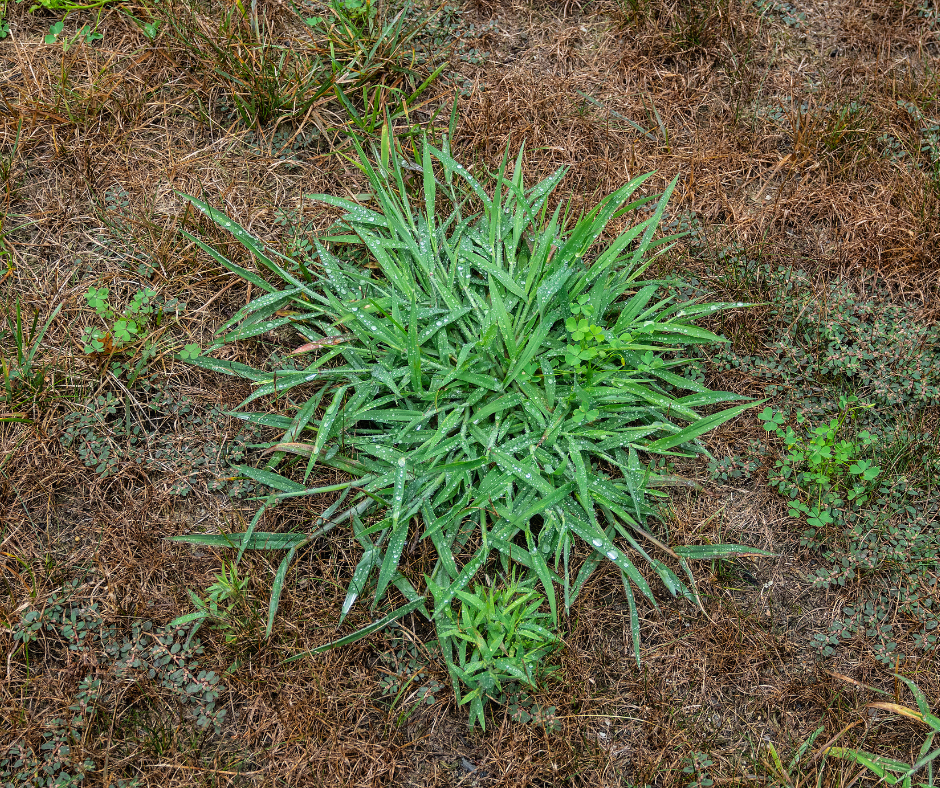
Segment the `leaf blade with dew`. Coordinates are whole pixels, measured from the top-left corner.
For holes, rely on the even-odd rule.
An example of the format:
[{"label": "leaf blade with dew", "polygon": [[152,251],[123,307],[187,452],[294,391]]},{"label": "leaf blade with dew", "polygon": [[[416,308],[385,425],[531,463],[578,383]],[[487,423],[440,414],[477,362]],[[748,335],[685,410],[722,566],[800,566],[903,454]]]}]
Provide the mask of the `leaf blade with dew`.
[{"label": "leaf blade with dew", "polygon": [[372,546],[367,548],[355,569],[347,589],[347,593],[341,608],[340,619],[341,623],[363,591],[373,568],[379,563],[379,549]]},{"label": "leaf blade with dew", "polygon": [[208,254],[218,263],[241,278],[269,293],[277,292],[275,288],[255,273],[236,264],[230,261],[216,250],[194,236],[184,230],[179,231],[186,237],[195,243],[200,249]]},{"label": "leaf blade with dew", "polygon": [[327,408],[318,426],[316,436],[310,457],[310,463],[313,464],[319,456],[330,437],[334,426],[340,414],[340,407],[347,390],[349,386],[340,386],[336,391],[330,404]]},{"label": "leaf blade with dew", "polygon": [[306,491],[306,486],[268,470],[254,468],[250,466],[236,465],[234,468],[241,474],[255,481],[257,481],[281,492],[294,493],[302,493]]},{"label": "leaf blade with dew", "polygon": [[[268,253],[263,243],[224,213],[197,198],[179,192],[175,193],[192,204],[220,227],[228,231],[264,265],[275,274],[306,292],[307,288],[284,270]],[[270,285],[258,283],[266,290],[273,289]],[[203,248],[203,244],[193,237],[189,236]],[[216,257],[208,248],[203,249]],[[284,257],[275,252],[275,255]]]},{"label": "leaf blade with dew", "polygon": [[[276,550],[291,549],[305,542],[308,538],[307,534],[296,533],[281,533],[253,532],[247,542],[246,549],[255,550]],[[217,534],[192,534],[167,537],[168,541],[184,543],[221,548],[237,548],[243,543],[245,534],[241,533]]]},{"label": "leaf blade with dew", "polygon": [[393,611],[384,617],[350,634],[316,648],[292,656],[284,660],[285,663],[293,661],[317,654],[343,646],[351,644],[385,628],[390,624],[400,619],[419,608],[423,604],[425,597],[411,601]]},{"label": "leaf blade with dew", "polygon": [[742,545],[726,543],[728,544],[681,546],[673,546],[673,551],[678,555],[688,559],[704,560],[727,557],[758,556],[773,557],[776,553]]},{"label": "leaf blade with dew", "polygon": [[296,553],[297,547],[292,547],[282,560],[275,575],[270,596],[268,613],[265,634],[266,639],[270,639],[273,628],[274,622],[287,572],[292,561]]},{"label": "leaf blade with dew", "polygon": [[644,448],[648,451],[657,452],[666,451],[680,445],[691,441],[751,408],[760,406],[765,400],[747,403],[723,410],[715,414],[704,417],[685,428],[674,434],[654,441]]},{"label": "leaf blade with dew", "polygon": [[395,476],[390,533],[391,533],[380,570],[375,595],[376,602],[381,598],[387,587],[397,572],[400,559],[408,534],[408,518],[402,520],[401,515],[404,502],[404,493],[407,474],[407,463],[404,457],[398,460]]},{"label": "leaf blade with dew", "polygon": [[630,623],[631,641],[638,668],[641,664],[641,640],[638,611],[632,589],[630,580],[625,573],[621,573],[622,581],[628,604]]},{"label": "leaf blade with dew", "polygon": [[825,750],[826,755],[844,760],[851,760],[871,770],[878,777],[890,785],[897,784],[899,778],[893,777],[892,772],[903,773],[909,769],[909,765],[899,761],[875,754],[851,748],[835,747],[830,747]]}]

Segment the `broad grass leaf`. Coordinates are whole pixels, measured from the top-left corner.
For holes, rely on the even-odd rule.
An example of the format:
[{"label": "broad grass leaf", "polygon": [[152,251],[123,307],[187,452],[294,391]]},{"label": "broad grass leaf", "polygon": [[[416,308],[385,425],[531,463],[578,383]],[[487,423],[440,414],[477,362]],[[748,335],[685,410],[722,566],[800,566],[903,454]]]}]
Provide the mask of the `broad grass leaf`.
[{"label": "broad grass leaf", "polygon": [[702,418],[687,427],[672,435],[654,441],[645,447],[647,451],[656,452],[663,452],[691,441],[751,408],[760,406],[765,400],[739,405]]},{"label": "broad grass leaf", "polygon": [[[280,533],[254,532],[247,541],[245,549],[256,550],[280,550],[294,548],[308,540],[307,534],[297,533]],[[246,533],[231,533],[214,535],[208,534],[193,534],[170,537],[167,540],[178,542],[222,548],[235,548],[241,546]]]},{"label": "broad grass leaf", "polygon": [[234,468],[241,474],[253,480],[273,488],[282,492],[293,493],[302,493],[306,491],[306,486],[302,484],[286,478],[274,472],[242,465],[235,465]]},{"label": "broad grass leaf", "polygon": [[265,633],[265,638],[270,638],[283,587],[285,580],[287,571],[296,553],[296,547],[291,547],[287,554],[282,560],[275,575],[273,583],[269,603],[269,608]]},{"label": "broad grass leaf", "polygon": [[400,619],[419,608],[424,603],[424,596],[398,608],[382,618],[350,634],[311,650],[287,658],[284,662],[289,662],[351,644],[387,627],[392,623]]}]

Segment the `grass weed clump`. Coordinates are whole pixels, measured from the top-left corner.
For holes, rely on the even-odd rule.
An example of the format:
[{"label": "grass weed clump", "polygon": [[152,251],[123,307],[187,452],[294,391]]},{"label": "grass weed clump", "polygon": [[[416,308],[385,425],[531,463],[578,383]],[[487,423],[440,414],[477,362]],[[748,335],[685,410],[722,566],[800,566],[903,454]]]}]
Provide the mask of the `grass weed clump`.
[{"label": "grass weed clump", "polygon": [[[222,5],[196,0],[175,0],[151,5],[150,10],[176,46],[195,60],[202,72],[220,79],[231,116],[250,128],[288,120],[306,121],[312,113],[314,125],[321,133],[350,122],[362,132],[373,132],[387,113],[393,119],[406,116],[444,67],[440,62],[429,71],[425,66],[440,58],[442,50],[419,56],[419,37],[428,21],[417,23],[408,19],[402,11],[392,15],[382,3],[352,3],[340,0],[324,3],[306,3],[290,12],[271,15],[260,12],[256,4]],[[301,131],[296,128],[288,139]]]},{"label": "grass weed clump", "polygon": [[[204,368],[250,379],[256,388],[242,407],[273,394],[304,398],[293,418],[246,412],[245,421],[284,429],[265,468],[239,468],[246,476],[274,488],[270,501],[331,491],[342,494],[305,534],[254,533],[179,538],[202,543],[290,549],[276,576],[268,630],[288,567],[298,549],[346,522],[363,550],[341,609],[341,619],[367,590],[377,606],[394,586],[408,601],[385,619],[386,623],[419,608],[435,622],[451,674],[460,679],[471,674],[449,650],[452,608],[479,574],[501,579],[518,570],[541,588],[554,626],[560,602],[567,610],[600,562],[610,561],[620,572],[629,604],[634,648],[639,660],[639,619],[635,593],[657,602],[642,565],[672,593],[695,599],[687,560],[754,551],[733,545],[667,547],[651,533],[654,487],[673,481],[651,470],[644,456],[698,454],[697,438],[751,406],[748,402],[704,415],[701,411],[741,397],[711,390],[681,374],[690,346],[721,341],[694,320],[740,304],[677,303],[660,295],[662,282],[640,280],[656,252],[671,240],[654,236],[674,184],[658,200],[633,197],[648,176],[635,177],[564,231],[561,205],[551,214],[546,205],[564,170],[527,189],[522,182],[522,150],[509,176],[507,151],[490,191],[444,149],[424,143],[412,164],[385,138],[374,159],[361,153],[359,164],[371,186],[371,207],[324,194],[314,198],[343,211],[328,248],[317,240],[317,271],[270,250],[224,214],[194,198],[187,199],[249,249],[280,286],[233,263],[195,237],[188,236],[217,261],[264,292],[225,323],[212,349],[289,325],[303,340],[293,355],[317,354],[305,368],[264,371],[203,355],[192,362]],[[611,220],[652,204],[653,211],[598,252],[591,250]],[[425,542],[435,557],[422,578],[401,565],[407,543]],[[322,487],[307,487],[317,465],[350,475],[351,481]],[[681,580],[668,561],[690,578]]]},{"label": "grass weed clump", "polygon": [[[918,722],[929,731],[919,750],[917,761],[910,764],[853,747],[830,747],[825,751],[828,756],[855,762],[871,772],[887,785],[899,785],[905,788],[915,785],[919,788],[933,788],[937,776],[934,767],[934,762],[940,754],[940,749],[934,749],[935,738],[940,731],[940,718],[931,713],[929,701],[925,693],[907,677],[895,674],[895,678],[907,685],[915,699],[917,709],[890,702],[876,702],[869,704],[870,708],[881,710]],[[914,775],[918,775],[918,782],[913,782]]]},{"label": "grass weed clump", "polygon": [[[789,501],[815,503],[823,492],[807,477],[794,500],[767,485],[767,471],[788,453],[784,439],[760,429],[760,406],[699,439],[715,454],[710,483],[704,462],[676,460],[706,488],[673,490],[662,523],[648,516],[645,532],[665,545],[741,542],[779,551],[779,558],[691,564],[705,612],[669,595],[643,557],[634,560],[662,610],[637,597],[643,667],[633,665],[630,611],[618,570],[577,536],[568,555],[572,582],[586,559],[602,560],[563,619],[563,584],[554,587],[564,649],[541,660],[563,668],[529,685],[505,681],[484,710],[487,732],[466,733],[468,703],[458,707],[433,624],[414,613],[366,643],[285,664],[281,661],[383,618],[406,601],[395,587],[374,607],[377,568],[340,627],[336,624],[355,567],[365,553],[348,519],[300,549],[285,567],[281,600],[270,639],[268,594],[285,550],[238,557],[236,548],[199,549],[162,540],[178,534],[244,532],[267,488],[229,463],[259,471],[277,452],[262,453],[287,427],[268,427],[229,443],[240,423],[210,407],[233,408],[256,387],[170,358],[188,341],[210,346],[212,332],[263,290],[226,270],[177,234],[181,225],[281,291],[286,287],[228,234],[171,193],[175,187],[218,207],[294,261],[277,260],[304,284],[302,261],[318,290],[323,268],[314,238],[345,263],[383,279],[372,254],[325,237],[327,224],[342,213],[299,198],[326,191],[376,211],[369,184],[345,155],[373,144],[331,87],[300,115],[284,104],[259,125],[250,91],[277,84],[227,70],[178,39],[162,10],[189,7],[214,40],[232,6],[237,48],[273,73],[285,54],[283,92],[293,96],[291,62],[329,63],[328,43],[345,35],[327,1],[157,0],[71,13],[0,0],[4,86],[0,144],[0,342],[14,396],[2,385],[0,412],[27,423],[0,423],[0,643],[4,643],[0,752],[15,742],[42,760],[46,731],[65,735],[82,679],[111,681],[93,649],[68,655],[51,629],[23,650],[12,636],[19,617],[77,575],[89,580],[76,607],[98,601],[105,620],[129,634],[135,619],[167,622],[204,606],[202,669],[235,665],[225,698],[232,711],[218,737],[179,720],[170,694],[149,682],[114,681],[119,702],[100,705],[64,771],[92,759],[83,784],[272,783],[441,785],[508,781],[536,785],[621,782],[640,786],[873,784],[879,778],[857,763],[824,755],[825,746],[853,747],[914,765],[924,737],[918,722],[864,706],[880,699],[918,708],[893,671],[916,681],[932,703],[938,696],[935,539],[937,406],[887,405],[840,411],[839,395],[873,404],[842,372],[819,378],[805,359],[802,383],[704,364],[670,371],[708,387],[759,397],[778,385],[770,406],[798,436],[797,451],[845,415],[831,442],[855,444],[859,454],[828,479],[844,502],[810,540],[808,514],[787,517]],[[805,3],[797,0],[471,1],[445,7],[400,54],[420,86],[451,50],[450,65],[390,126],[418,141],[446,90],[457,102],[450,154],[473,170],[489,195],[507,139],[526,142],[525,186],[569,166],[548,204],[570,199],[576,216],[641,172],[659,171],[641,187],[643,197],[680,178],[658,233],[698,232],[639,279],[675,274],[711,285],[720,274],[719,251],[812,270],[776,281],[754,270],[702,300],[760,303],[696,323],[728,338],[737,356],[764,357],[804,306],[826,305],[827,281],[839,277],[864,301],[901,304],[866,271],[879,270],[919,327],[937,321],[938,204],[937,1]],[[292,355],[306,340],[289,323],[207,355],[250,365],[273,381],[342,346],[363,352],[344,325],[314,332],[330,343]],[[81,352],[85,327],[110,332],[137,292],[148,288],[189,302],[179,320],[152,321],[109,360]],[[343,488],[268,507],[253,528],[291,545],[308,537]],[[617,317],[584,314],[577,296],[557,338],[584,368],[617,362],[616,349],[596,334]],[[361,90],[339,85],[366,129],[392,115],[409,77],[388,69]],[[411,519],[399,569],[431,608],[426,582],[438,555],[420,515]],[[272,470],[309,490],[359,480],[318,462],[304,483],[305,457],[290,453]],[[421,26],[439,2],[372,1],[373,18]],[[318,390],[316,380],[244,408],[291,418]],[[463,593],[501,591],[509,577],[495,548]],[[863,505],[848,501],[857,458],[881,468]],[[403,178],[413,206],[423,202],[421,157],[408,153]],[[147,336],[161,347],[135,382],[109,364],[140,359]],[[483,543],[474,520],[452,556],[461,570]],[[107,288],[115,320],[102,321],[83,297],[90,286]],[[343,441],[371,425],[356,423],[327,438],[325,451],[363,458]],[[640,535],[636,541],[691,588],[679,561]],[[772,314],[787,282],[802,300],[783,320]],[[673,458],[636,451],[655,479]],[[378,501],[360,515],[363,529],[380,525],[386,510]],[[590,470],[621,484],[622,471],[594,458]],[[661,289],[681,303],[702,294],[689,285]],[[361,25],[369,4],[336,0]],[[604,239],[648,217],[612,219]],[[358,505],[354,486],[328,520]],[[336,390],[328,387],[314,415],[317,427]],[[884,699],[834,673],[893,693]],[[58,441],[71,426],[80,427],[67,449]],[[62,303],[37,347],[33,337]],[[17,351],[17,300],[25,353]],[[529,525],[538,546],[543,517]],[[823,570],[827,588],[807,586]],[[295,443],[316,442],[307,428]],[[322,369],[348,364],[336,355]],[[439,186],[437,210],[449,209]],[[801,459],[792,474],[812,472]]]},{"label": "grass weed clump", "polygon": [[[538,680],[552,669],[542,664],[542,660],[560,646],[560,639],[547,628],[552,626],[551,614],[543,609],[544,599],[531,588],[533,578],[526,584],[510,578],[506,586],[489,588],[477,584],[473,592],[456,591],[460,604],[458,614],[450,607],[443,609],[448,622],[437,629],[446,654],[460,705],[469,703],[470,726],[477,722],[485,729],[484,707],[489,700],[505,700],[505,685],[520,683],[536,689]],[[466,688],[465,693],[457,686],[458,682]]]},{"label": "grass weed clump", "polygon": [[623,27],[637,30],[651,52],[664,57],[675,58],[716,54],[724,45],[730,52],[745,47],[751,35],[746,20],[755,13],[747,4],[731,2],[727,0],[616,0],[616,10],[614,17]]},{"label": "grass weed clump", "polygon": [[24,421],[28,418],[25,412],[45,399],[49,392],[50,369],[38,361],[37,353],[51,324],[61,309],[60,304],[40,327],[38,313],[34,314],[32,322],[24,312],[18,298],[11,313],[6,315],[6,331],[0,332],[0,372],[1,377],[0,402],[8,412],[0,413],[0,421]]}]

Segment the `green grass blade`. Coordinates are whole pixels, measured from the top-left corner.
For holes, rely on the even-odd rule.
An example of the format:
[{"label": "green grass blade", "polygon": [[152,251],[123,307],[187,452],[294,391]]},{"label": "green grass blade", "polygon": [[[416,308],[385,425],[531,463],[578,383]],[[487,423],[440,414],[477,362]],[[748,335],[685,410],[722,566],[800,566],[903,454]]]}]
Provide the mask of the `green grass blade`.
[{"label": "green grass blade", "polygon": [[[295,548],[308,540],[307,534],[293,533],[254,532],[247,541],[246,549],[253,550],[279,550]],[[236,548],[242,544],[248,532],[215,535],[207,534],[195,534],[167,537],[169,541],[200,545],[221,548]]]},{"label": "green grass blade", "polygon": [[241,474],[281,492],[294,493],[303,493],[307,489],[304,485],[284,477],[279,474],[266,470],[253,468],[249,466],[239,465],[235,465],[234,468]]},{"label": "green grass blade", "polygon": [[364,588],[371,572],[378,560],[378,548],[372,547],[367,549],[354,571],[341,609],[340,622],[344,619]]},{"label": "green grass blade", "polygon": [[639,618],[637,608],[630,581],[625,573],[621,573],[625,594],[627,598],[630,618],[630,623],[631,639],[638,668],[641,663]]},{"label": "green grass blade", "polygon": [[275,576],[269,602],[269,606],[265,636],[266,639],[270,638],[276,613],[278,608],[281,595],[287,571],[296,553],[296,547],[292,547],[286,556],[282,559]]},{"label": "green grass blade", "polygon": [[329,643],[308,651],[287,658],[284,662],[289,662],[351,644],[387,627],[392,623],[402,618],[420,607],[424,601],[424,596],[419,599],[411,601],[395,610],[384,617],[350,634]]},{"label": "green grass blade", "polygon": [[408,518],[401,519],[407,470],[406,460],[403,456],[397,463],[393,496],[391,527],[391,535],[381,567],[375,595],[376,602],[381,598],[390,582],[397,572],[400,559],[408,534]]},{"label": "green grass blade", "polygon": [[645,447],[647,451],[658,452],[666,451],[675,447],[694,440],[702,435],[751,408],[761,405],[766,401],[762,400],[751,403],[747,403],[727,409],[703,418],[674,434],[654,441]]},{"label": "green grass blade", "polygon": [[687,559],[704,560],[735,556],[764,556],[773,557],[774,553],[747,546],[735,544],[718,544],[714,545],[678,546],[672,548],[677,555]]}]

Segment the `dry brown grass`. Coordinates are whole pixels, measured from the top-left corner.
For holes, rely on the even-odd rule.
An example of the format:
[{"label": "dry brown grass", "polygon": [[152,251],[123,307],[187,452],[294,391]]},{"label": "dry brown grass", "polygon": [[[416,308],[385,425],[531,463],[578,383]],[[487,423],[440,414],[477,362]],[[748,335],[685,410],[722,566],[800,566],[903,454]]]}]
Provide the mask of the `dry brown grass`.
[{"label": "dry brown grass", "polygon": [[[250,289],[180,239],[179,227],[197,230],[237,257],[240,250],[185,208],[173,190],[200,195],[273,244],[286,239],[277,210],[300,209],[313,232],[327,223],[301,199],[310,192],[357,193],[356,170],[326,147],[292,152],[289,163],[236,124],[212,113],[225,84],[204,69],[193,71],[178,41],[148,41],[131,21],[113,9],[102,17],[103,42],[69,49],[37,44],[50,20],[7,6],[13,37],[0,43],[0,156],[10,160],[0,193],[3,241],[13,266],[0,280],[0,299],[8,309],[15,297],[44,317],[63,304],[44,345],[57,396],[32,403],[30,424],[0,424],[0,731],[0,746],[19,738],[37,744],[50,717],[65,712],[80,677],[98,668],[45,641],[23,652],[10,630],[27,604],[40,605],[67,580],[80,576],[79,598],[97,602],[113,622],[143,616],[161,624],[190,609],[186,588],[204,589],[224,556],[164,541],[198,525],[246,522],[251,506],[200,490],[186,501],[168,494],[169,479],[130,465],[102,480],[59,444],[58,416],[117,384],[81,353],[78,334],[93,319],[82,296],[90,285],[107,286],[121,303],[146,283],[191,305],[166,341],[207,343],[212,331],[250,298]],[[643,608],[643,666],[632,661],[628,615],[614,572],[598,573],[571,612],[561,670],[538,699],[557,708],[558,730],[550,732],[496,715],[487,734],[470,733],[446,691],[399,726],[380,690],[377,654],[389,644],[382,636],[318,658],[282,665],[281,658],[330,640],[358,547],[343,535],[311,550],[291,569],[271,642],[254,617],[233,645],[206,628],[207,661],[219,670],[241,661],[226,681],[229,719],[221,735],[201,738],[186,721],[163,728],[160,747],[143,729],[173,715],[171,701],[145,681],[127,688],[80,746],[98,765],[86,784],[104,784],[105,775],[137,776],[141,785],[686,785],[683,757],[704,750],[716,762],[709,772],[723,785],[772,785],[762,741],[789,752],[819,725],[823,744],[854,723],[841,739],[911,755],[914,729],[861,711],[873,695],[817,666],[808,638],[826,627],[845,596],[808,590],[803,577],[814,558],[800,550],[784,506],[757,484],[676,497],[669,527],[676,541],[738,541],[774,550],[778,558],[696,567],[704,608],[664,598]],[[488,53],[483,65],[454,64],[475,87],[461,105],[455,148],[464,160],[492,167],[506,146],[526,143],[528,178],[570,167],[559,193],[578,210],[637,174],[656,169],[653,189],[679,175],[674,207],[694,212],[708,231],[705,251],[671,260],[720,292],[732,286],[714,277],[715,252],[734,243],[771,261],[807,267],[823,280],[875,269],[935,317],[940,249],[940,187],[924,170],[886,161],[877,138],[889,132],[910,149],[918,131],[899,99],[937,117],[938,34],[909,1],[801,3],[807,22],[794,30],[736,0],[641,0],[634,15],[628,2],[469,2],[464,22],[495,24],[474,43]],[[166,354],[153,366],[152,379],[200,401],[236,405],[246,393],[240,383],[187,369]],[[830,670],[894,691],[893,681],[860,644],[842,649]],[[262,618],[278,555],[261,555],[243,566],[252,575],[249,597]],[[744,418],[708,438],[716,453],[744,448],[760,427]],[[303,527],[326,503],[277,508],[264,529]],[[743,343],[760,334],[761,312],[729,316],[722,329]],[[821,785],[848,786],[860,777],[857,769],[829,764]],[[123,262],[120,249],[146,253],[154,274],[142,278]],[[246,343],[226,351],[237,360],[258,360],[273,347]],[[932,699],[939,689],[925,662],[918,679]],[[865,106],[846,127],[839,113],[854,101]],[[752,381],[741,378],[722,386],[757,395]],[[117,185],[127,194],[125,208],[104,199]],[[414,640],[429,636],[416,620]]]}]

